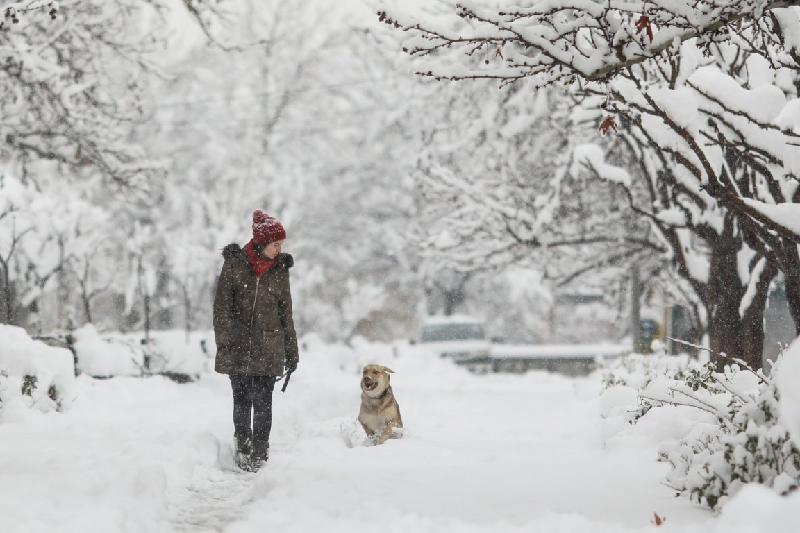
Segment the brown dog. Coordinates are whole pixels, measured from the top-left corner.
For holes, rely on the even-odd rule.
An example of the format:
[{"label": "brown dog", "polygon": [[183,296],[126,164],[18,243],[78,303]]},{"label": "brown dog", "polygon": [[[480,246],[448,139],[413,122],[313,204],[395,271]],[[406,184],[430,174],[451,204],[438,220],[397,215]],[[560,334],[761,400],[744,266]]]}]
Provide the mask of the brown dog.
[{"label": "brown dog", "polygon": [[391,387],[389,374],[394,372],[390,369],[381,365],[370,364],[364,367],[362,374],[361,385],[362,390],[360,411],[358,419],[370,439],[377,444],[383,444],[388,438],[398,438],[401,434],[400,430],[403,426],[398,404],[395,398]]}]

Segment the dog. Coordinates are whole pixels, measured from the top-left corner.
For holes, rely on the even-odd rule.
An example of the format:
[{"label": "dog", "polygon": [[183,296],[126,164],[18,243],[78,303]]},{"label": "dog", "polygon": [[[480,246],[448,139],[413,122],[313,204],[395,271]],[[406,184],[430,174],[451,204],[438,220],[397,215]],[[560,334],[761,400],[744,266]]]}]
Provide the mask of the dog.
[{"label": "dog", "polygon": [[360,411],[358,420],[371,441],[376,444],[382,444],[390,438],[397,438],[401,436],[403,425],[398,404],[393,393],[390,383],[390,375],[394,371],[382,365],[371,364],[364,367],[360,386],[362,390]]}]

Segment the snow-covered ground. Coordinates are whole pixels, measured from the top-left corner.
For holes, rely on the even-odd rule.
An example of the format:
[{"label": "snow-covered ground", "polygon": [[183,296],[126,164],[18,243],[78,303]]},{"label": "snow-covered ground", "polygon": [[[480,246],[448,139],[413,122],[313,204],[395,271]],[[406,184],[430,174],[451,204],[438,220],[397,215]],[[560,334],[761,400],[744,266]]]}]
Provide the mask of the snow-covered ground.
[{"label": "snow-covered ground", "polygon": [[[651,531],[654,511],[666,519],[662,531],[715,532],[799,531],[798,496],[783,499],[757,487],[746,488],[717,516],[677,497],[661,483],[667,467],[655,461],[658,442],[670,428],[655,428],[645,423],[612,432],[599,416],[599,380],[595,377],[573,379],[544,373],[476,376],[421,351],[363,346],[354,351],[311,343],[286,393],[275,392],[275,416],[270,463],[258,475],[234,472],[231,461],[230,387],[225,377],[209,373],[196,383],[180,385],[163,378],[76,379],[72,406],[64,413],[44,413],[12,406],[0,412],[0,532],[146,532],[201,531],[258,532],[458,531],[601,532]],[[359,368],[365,362],[377,362],[395,369],[392,381],[406,428],[404,438],[378,447],[367,447],[356,421],[359,403]]]}]

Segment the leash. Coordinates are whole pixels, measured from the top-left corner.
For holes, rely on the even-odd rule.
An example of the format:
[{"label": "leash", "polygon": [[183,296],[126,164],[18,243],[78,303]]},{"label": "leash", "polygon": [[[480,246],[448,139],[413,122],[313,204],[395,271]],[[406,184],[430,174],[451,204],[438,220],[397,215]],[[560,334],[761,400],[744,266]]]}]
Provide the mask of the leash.
[{"label": "leash", "polygon": [[282,380],[284,380],[283,387],[282,385],[281,392],[285,393],[289,383],[291,375],[293,371],[288,371],[290,372],[286,372],[276,379],[275,382],[276,384]]},{"label": "leash", "polygon": [[281,392],[284,393],[285,393],[286,389],[287,389],[292,372],[290,372],[286,374],[286,375],[283,386],[282,385]]}]

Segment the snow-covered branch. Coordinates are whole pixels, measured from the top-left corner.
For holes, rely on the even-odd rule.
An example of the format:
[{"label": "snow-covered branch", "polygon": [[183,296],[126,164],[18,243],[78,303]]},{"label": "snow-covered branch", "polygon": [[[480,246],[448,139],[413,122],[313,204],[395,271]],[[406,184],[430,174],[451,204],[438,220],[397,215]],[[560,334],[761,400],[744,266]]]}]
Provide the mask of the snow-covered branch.
[{"label": "snow-covered branch", "polygon": [[378,12],[380,20],[405,33],[404,50],[425,64],[417,73],[441,80],[495,79],[506,85],[524,80],[536,88],[557,84],[576,95],[602,98],[597,124],[602,133],[616,132],[623,123],[647,131],[656,150],[666,154],[670,165],[677,162],[694,178],[687,189],[696,193],[698,187],[727,209],[758,228],[765,241],[776,235],[800,244],[800,235],[791,227],[742,201],[753,193],[731,180],[731,161],[759,175],[773,202],[787,202],[786,193],[795,191],[791,176],[800,175],[800,117],[795,111],[797,94],[790,80],[800,75],[800,27],[796,0],[778,0],[755,4],[746,0],[713,1],[677,0],[596,2],[589,0],[549,0],[522,3],[521,7],[506,11],[479,6],[477,2],[459,2],[455,11],[417,15],[394,4]]},{"label": "snow-covered branch", "polygon": [[54,0],[27,0],[8,3],[0,3],[0,31],[10,24],[18,24],[20,21],[20,17],[32,12],[37,11],[45,12],[51,19],[55,19],[60,11],[59,2]]},{"label": "snow-covered branch", "polygon": [[588,82],[607,81],[625,70],[679,48],[681,42],[702,37],[705,47],[728,37],[726,33],[732,25],[750,27],[760,32],[765,16],[777,25],[797,27],[790,17],[771,16],[773,11],[798,6],[797,0],[775,0],[760,4],[744,0],[717,1],[678,0],[635,1],[623,0],[600,3],[590,0],[547,0],[536,2],[523,2],[521,7],[508,11],[483,7],[463,0],[457,4],[455,14],[464,21],[456,31],[448,18],[420,20],[412,14],[402,13],[399,7],[391,6],[378,12],[379,21],[409,32],[403,50],[412,55],[421,56],[464,53],[473,58],[472,67],[423,71],[419,74],[442,79],[469,79],[488,78],[510,81],[532,77],[540,87],[556,81],[570,81],[577,77]]}]

